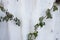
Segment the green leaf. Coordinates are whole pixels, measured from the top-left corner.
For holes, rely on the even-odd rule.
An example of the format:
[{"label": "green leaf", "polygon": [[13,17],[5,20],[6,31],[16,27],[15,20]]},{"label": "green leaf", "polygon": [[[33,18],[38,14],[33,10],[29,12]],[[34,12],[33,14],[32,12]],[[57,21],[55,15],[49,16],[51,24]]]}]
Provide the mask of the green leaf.
[{"label": "green leaf", "polygon": [[46,19],[50,18],[51,20],[52,18],[52,16],[50,12],[50,9],[47,9],[46,14],[47,18]]},{"label": "green leaf", "polygon": [[44,18],[43,16],[39,18],[39,21],[42,22]]},{"label": "green leaf", "polygon": [[37,24],[34,26],[35,28],[36,31],[39,26],[39,24]]},{"label": "green leaf", "polygon": [[7,21],[6,22],[9,20],[7,16],[5,16],[4,18],[3,16],[3,21]]},{"label": "green leaf", "polygon": [[12,18],[13,18],[13,15],[8,12],[6,12],[7,17]]},{"label": "green leaf", "polygon": [[38,31],[34,32],[33,34],[35,37],[35,39],[38,35]]},{"label": "green leaf", "polygon": [[4,6],[0,6],[1,11],[4,12],[5,12],[6,16],[5,16],[2,18],[1,16],[0,20],[1,22],[1,18],[3,22],[4,21],[8,22],[10,20],[11,22],[11,20],[15,21],[16,25],[20,26],[20,22],[21,23],[19,19],[17,17],[13,19],[14,16],[4,9]]},{"label": "green leaf", "polygon": [[34,40],[32,38],[33,34],[34,33],[29,33],[28,36],[28,40]]},{"label": "green leaf", "polygon": [[15,19],[14,17],[14,20],[16,24],[16,25],[20,26],[20,22],[21,24],[20,20],[16,17]]},{"label": "green leaf", "polygon": [[45,22],[41,22],[39,23],[40,27],[43,27],[45,24]]},{"label": "green leaf", "polygon": [[58,9],[56,5],[53,5],[53,11],[59,10]]},{"label": "green leaf", "polygon": [[35,27],[37,26],[38,28],[39,24],[36,24]]},{"label": "green leaf", "polygon": [[29,33],[28,36],[28,40],[34,40],[38,35],[38,31],[34,31],[33,33]]},{"label": "green leaf", "polygon": [[5,12],[3,11],[5,11],[4,7],[0,6],[1,11]]}]

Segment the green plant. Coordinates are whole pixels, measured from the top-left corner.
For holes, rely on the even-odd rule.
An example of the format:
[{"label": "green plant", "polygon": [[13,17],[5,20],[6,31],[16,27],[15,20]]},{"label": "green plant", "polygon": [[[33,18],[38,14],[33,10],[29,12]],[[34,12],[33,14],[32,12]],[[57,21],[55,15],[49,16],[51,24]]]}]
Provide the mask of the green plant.
[{"label": "green plant", "polygon": [[51,9],[48,8],[46,11],[46,16],[43,16],[39,18],[39,23],[37,23],[34,27],[34,32],[28,34],[28,40],[32,40],[36,39],[37,35],[38,37],[38,31],[37,30],[40,26],[42,28],[45,24],[46,23],[42,20],[47,19],[52,19],[53,18],[51,14],[51,10],[53,10],[53,12],[59,9],[57,7],[54,2],[53,5]]},{"label": "green plant", "polygon": [[12,14],[7,11],[6,11],[4,7],[0,5],[0,7],[1,11],[5,13],[5,14],[4,18],[3,16],[0,16],[0,22],[5,21],[7,22],[13,20],[14,21],[16,25],[20,26],[20,22],[21,23],[19,19],[16,17],[15,19],[14,16]]}]

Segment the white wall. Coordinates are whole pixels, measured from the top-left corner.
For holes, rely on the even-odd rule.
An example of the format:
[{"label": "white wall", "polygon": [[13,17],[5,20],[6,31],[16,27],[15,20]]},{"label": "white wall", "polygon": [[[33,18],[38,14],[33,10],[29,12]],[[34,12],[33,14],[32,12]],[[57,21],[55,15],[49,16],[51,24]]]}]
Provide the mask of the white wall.
[{"label": "white wall", "polygon": [[[9,40],[9,36],[8,27],[8,23],[4,22],[0,22],[0,40]],[[0,17],[3,16],[5,16],[4,11],[3,13],[0,9]],[[1,3],[1,0],[0,1]]]},{"label": "white wall", "polygon": [[[6,25],[7,29],[6,27],[6,30],[3,26],[0,30],[1,33],[3,29],[3,27],[6,31],[6,35],[7,33],[8,32],[9,32],[8,35],[9,33],[8,37],[9,35],[9,40],[27,40],[27,35],[28,33],[33,31],[34,30],[34,26],[37,22],[38,23],[39,16],[40,17],[45,15],[45,10],[46,12],[47,8],[51,8],[53,4],[53,2],[56,0],[18,0],[18,3],[17,0],[6,0],[5,4],[6,2],[5,6],[6,5],[5,7],[9,10],[8,11],[14,15],[14,16],[19,18],[20,19],[22,23],[20,27],[18,27],[18,26],[13,23],[15,22],[9,21],[7,25],[5,22],[4,25]],[[58,11],[54,12],[52,12],[53,19],[51,19],[45,20],[46,24],[43,28],[39,28],[38,31],[39,31],[38,36],[36,39],[37,40],[56,40],[56,38],[59,38],[59,40],[60,40],[60,31],[59,32],[60,28],[59,30],[60,26],[59,28],[60,24],[59,26],[60,22],[60,19],[59,21],[60,17],[60,13],[59,15],[60,11],[59,13],[60,9],[60,6],[58,5],[57,5],[59,9]],[[2,24],[1,22],[0,26]],[[8,25],[8,28],[7,26]],[[0,33],[0,35],[1,35],[1,34]],[[0,38],[1,38],[1,37],[0,36]],[[2,38],[2,40],[3,40],[3,39]],[[7,40],[8,40],[8,39],[7,38]],[[7,30],[8,30],[8,31],[7,31]]]}]

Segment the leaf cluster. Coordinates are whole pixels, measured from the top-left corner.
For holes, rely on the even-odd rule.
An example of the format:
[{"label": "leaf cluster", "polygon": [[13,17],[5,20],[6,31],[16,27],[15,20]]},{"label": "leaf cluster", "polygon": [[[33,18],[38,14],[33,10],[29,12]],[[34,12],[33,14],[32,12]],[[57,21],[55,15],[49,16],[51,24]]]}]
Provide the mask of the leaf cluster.
[{"label": "leaf cluster", "polygon": [[12,14],[5,10],[6,9],[2,6],[0,6],[1,11],[5,13],[6,15],[4,17],[0,16],[0,22],[5,21],[7,22],[12,20],[16,22],[14,23],[19,26],[20,26],[20,22],[21,23],[19,19],[16,17],[15,19],[14,16]]}]

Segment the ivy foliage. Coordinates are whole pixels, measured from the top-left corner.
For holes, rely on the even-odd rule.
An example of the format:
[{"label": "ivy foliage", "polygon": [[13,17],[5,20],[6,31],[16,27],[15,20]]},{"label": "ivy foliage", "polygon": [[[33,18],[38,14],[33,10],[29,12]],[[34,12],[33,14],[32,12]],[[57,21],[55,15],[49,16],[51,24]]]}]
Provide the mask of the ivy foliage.
[{"label": "ivy foliage", "polygon": [[43,20],[45,17],[43,17],[43,16],[39,18],[39,23],[38,23],[34,26],[34,30],[36,30],[32,33],[29,33],[28,36],[28,40],[31,40],[36,39],[37,35],[38,37],[38,33],[37,29],[39,26],[42,27],[45,25],[45,21],[44,23]]},{"label": "ivy foliage", "polygon": [[[50,19],[48,18],[52,19],[51,10],[52,9],[47,9],[46,14],[46,19]],[[52,6],[53,11],[59,10],[58,9],[56,5],[55,5]]]},{"label": "ivy foliage", "polygon": [[15,19],[14,17],[15,24],[16,22],[16,25],[20,26],[20,21],[17,17]]},{"label": "ivy foliage", "polygon": [[3,16],[0,16],[0,22],[6,21],[7,22],[13,20],[14,21],[16,25],[20,26],[20,22],[21,23],[19,19],[16,17],[15,19],[14,16],[12,14],[5,10],[6,9],[2,6],[0,6],[1,11],[5,13],[5,14],[4,18]]},{"label": "ivy foliage", "polygon": [[34,31],[36,32],[30,33],[28,35],[28,40],[32,40],[36,38],[38,35],[38,31]]},{"label": "ivy foliage", "polygon": [[53,12],[57,10],[58,10],[57,6],[53,4],[52,8],[50,9],[48,8],[46,11],[46,16],[45,17],[43,16],[39,18],[39,23],[37,23],[34,27],[34,32],[33,33],[29,33],[28,36],[28,40],[32,40],[36,39],[38,35],[38,30],[37,32],[38,27],[41,27],[42,28],[45,24],[44,20],[43,22],[44,18],[47,19],[52,19],[51,10],[52,9],[53,9]]},{"label": "ivy foliage", "polygon": [[13,19],[13,15],[8,12],[6,12],[6,16],[3,17],[3,21],[9,22],[8,21]]},{"label": "ivy foliage", "polygon": [[39,26],[42,27],[43,27],[44,24],[45,26],[45,22],[43,22],[43,20],[45,17],[44,18],[43,16],[39,18]]},{"label": "ivy foliage", "polygon": [[4,13],[5,10],[3,6],[0,6],[1,11],[3,11]]},{"label": "ivy foliage", "polygon": [[34,26],[35,30],[35,32],[33,34],[35,38],[35,40],[38,35],[37,27],[38,28],[39,27],[43,27],[45,25],[45,21],[44,23],[43,21],[45,17],[44,18],[43,16],[39,18],[39,23],[38,23]]},{"label": "ivy foliage", "polygon": [[43,16],[39,18],[39,23],[38,23],[34,26],[35,28],[36,31],[39,26],[42,27],[45,25],[45,21],[44,23],[43,20],[45,17],[43,17]]},{"label": "ivy foliage", "polygon": [[52,15],[51,14],[50,9],[47,9],[46,14],[47,18],[45,19],[49,19],[48,18],[52,19]]},{"label": "ivy foliage", "polygon": [[53,5],[53,11],[59,10],[58,9],[56,5]]}]

